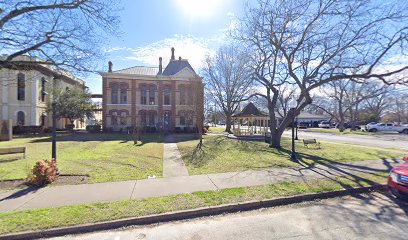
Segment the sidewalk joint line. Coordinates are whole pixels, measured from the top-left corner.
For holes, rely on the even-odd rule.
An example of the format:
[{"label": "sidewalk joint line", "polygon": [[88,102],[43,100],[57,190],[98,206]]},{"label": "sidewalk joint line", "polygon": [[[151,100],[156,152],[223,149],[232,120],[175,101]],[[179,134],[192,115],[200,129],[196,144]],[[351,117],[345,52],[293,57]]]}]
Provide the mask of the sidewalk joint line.
[{"label": "sidewalk joint line", "polygon": [[130,200],[131,200],[134,192],[137,184],[138,182],[138,180],[135,180],[135,184],[134,184],[130,197],[129,201]]},{"label": "sidewalk joint line", "polygon": [[206,174],[207,177],[212,183],[216,188],[218,191],[220,189],[209,176],[210,175]]}]

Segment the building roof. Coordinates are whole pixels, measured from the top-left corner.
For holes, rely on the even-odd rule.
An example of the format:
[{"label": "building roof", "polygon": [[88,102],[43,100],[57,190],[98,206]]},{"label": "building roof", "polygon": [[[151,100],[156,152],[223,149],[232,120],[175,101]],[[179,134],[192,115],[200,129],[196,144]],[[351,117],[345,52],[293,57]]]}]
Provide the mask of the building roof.
[{"label": "building roof", "polygon": [[251,102],[246,106],[245,106],[243,110],[239,113],[233,115],[233,117],[264,117],[268,116],[267,114],[262,112]]},{"label": "building roof", "polygon": [[195,73],[194,69],[192,67],[186,59],[183,59],[179,60],[170,60],[169,64],[166,67],[161,75],[166,76],[171,76],[176,74],[182,70],[187,67],[188,68],[192,70]]},{"label": "building roof", "polygon": [[136,66],[132,67],[115,71],[112,72],[122,74],[143,75],[149,75],[154,76],[158,74],[159,68],[157,67],[149,67],[139,66]]}]

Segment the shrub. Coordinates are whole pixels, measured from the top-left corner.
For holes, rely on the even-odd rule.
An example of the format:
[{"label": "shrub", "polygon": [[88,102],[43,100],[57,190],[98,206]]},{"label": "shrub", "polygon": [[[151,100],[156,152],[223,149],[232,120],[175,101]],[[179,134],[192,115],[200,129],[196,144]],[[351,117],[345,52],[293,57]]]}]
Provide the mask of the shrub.
[{"label": "shrub", "polygon": [[54,182],[57,178],[58,174],[57,165],[54,159],[50,161],[46,160],[38,161],[34,166],[32,172],[32,176],[30,177],[28,182],[33,185],[39,186],[43,186],[50,183]]},{"label": "shrub", "polygon": [[99,133],[101,130],[101,125],[88,125],[87,127],[86,125],[86,130],[91,133]]}]

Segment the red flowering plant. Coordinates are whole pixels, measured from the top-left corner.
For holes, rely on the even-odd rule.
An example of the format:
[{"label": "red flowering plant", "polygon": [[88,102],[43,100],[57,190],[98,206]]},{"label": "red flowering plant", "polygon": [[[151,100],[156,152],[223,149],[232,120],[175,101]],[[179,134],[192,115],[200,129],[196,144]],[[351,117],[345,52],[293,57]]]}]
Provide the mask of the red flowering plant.
[{"label": "red flowering plant", "polygon": [[404,161],[408,161],[408,156],[405,156],[401,159]]},{"label": "red flowering plant", "polygon": [[58,175],[58,170],[57,165],[54,159],[50,160],[52,161],[44,160],[38,161],[34,166],[32,171],[32,175],[29,179],[28,183],[38,186],[43,186],[50,183],[54,182],[57,179]]}]

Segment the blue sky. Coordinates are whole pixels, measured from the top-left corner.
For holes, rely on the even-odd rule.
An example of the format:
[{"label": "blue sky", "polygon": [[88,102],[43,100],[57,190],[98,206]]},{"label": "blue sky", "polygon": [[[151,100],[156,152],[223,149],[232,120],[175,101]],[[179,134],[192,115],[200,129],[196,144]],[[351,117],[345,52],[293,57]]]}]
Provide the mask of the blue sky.
[{"label": "blue sky", "polygon": [[[107,39],[109,43],[105,48],[107,59],[112,61],[114,70],[135,66],[150,66],[157,65],[159,56],[163,57],[163,64],[166,65],[170,57],[170,48],[175,47],[176,56],[188,59],[194,68],[201,68],[205,55],[212,54],[225,40],[227,29],[234,27],[237,18],[243,15],[247,0],[152,0],[148,1],[142,0],[122,0],[121,23],[120,29],[123,34],[119,37],[112,37]],[[102,85],[101,76],[94,74],[86,78],[87,84],[93,93],[101,93]],[[108,63],[103,63],[106,71]],[[250,0],[251,5],[256,0]]]}]

